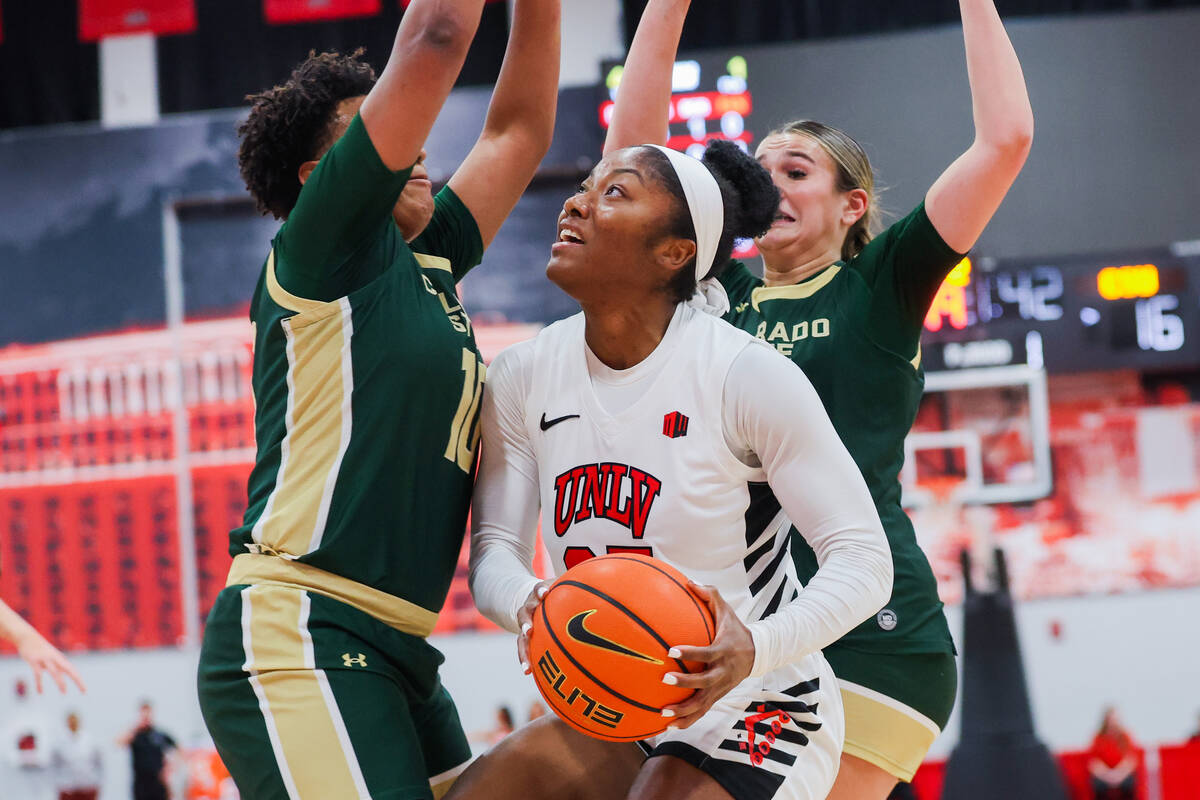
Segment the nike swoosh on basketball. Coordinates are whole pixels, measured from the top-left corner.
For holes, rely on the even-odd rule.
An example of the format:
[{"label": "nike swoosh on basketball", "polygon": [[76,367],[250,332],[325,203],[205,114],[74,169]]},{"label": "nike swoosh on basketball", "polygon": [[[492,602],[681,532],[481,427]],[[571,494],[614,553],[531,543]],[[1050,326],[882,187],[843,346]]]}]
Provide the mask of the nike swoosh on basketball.
[{"label": "nike swoosh on basketball", "polygon": [[630,649],[609,639],[602,637],[587,629],[584,621],[599,610],[593,609],[576,614],[567,622],[566,633],[575,641],[655,664],[662,665],[663,661]]},{"label": "nike swoosh on basketball", "polygon": [[540,427],[543,432],[560,423],[570,419],[579,418],[580,414],[571,414],[558,417],[548,421],[544,412],[543,413],[540,422]]}]

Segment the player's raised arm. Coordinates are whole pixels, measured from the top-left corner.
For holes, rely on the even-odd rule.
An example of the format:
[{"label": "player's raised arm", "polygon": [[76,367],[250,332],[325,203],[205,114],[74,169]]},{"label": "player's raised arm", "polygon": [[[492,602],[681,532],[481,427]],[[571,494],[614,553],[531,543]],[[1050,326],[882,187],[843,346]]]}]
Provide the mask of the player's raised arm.
[{"label": "player's raised arm", "polygon": [[930,188],[926,198],[926,210],[932,224],[948,245],[958,252],[967,252],[973,246],[998,207],[1023,166],[1030,149],[1034,129],[1033,115],[1020,63],[992,0],[960,0],[976,139],[964,154],[955,160]]},{"label": "player's raised arm", "polygon": [[669,113],[673,68],[684,23],[691,0],[650,0],[643,12],[626,60],[603,150],[605,155],[625,147],[651,143],[665,144],[668,139]]},{"label": "player's raised arm", "polygon": [[360,109],[363,122],[374,146],[384,164],[393,171],[409,167],[417,161],[432,126],[458,76],[479,23],[484,0],[414,0],[404,13],[388,63]]},{"label": "player's raised arm", "polygon": [[450,187],[471,213],[477,225],[484,247],[488,246],[528,185],[551,144],[554,130],[561,47],[561,0],[516,0],[511,30],[504,60],[480,138],[449,182]]}]

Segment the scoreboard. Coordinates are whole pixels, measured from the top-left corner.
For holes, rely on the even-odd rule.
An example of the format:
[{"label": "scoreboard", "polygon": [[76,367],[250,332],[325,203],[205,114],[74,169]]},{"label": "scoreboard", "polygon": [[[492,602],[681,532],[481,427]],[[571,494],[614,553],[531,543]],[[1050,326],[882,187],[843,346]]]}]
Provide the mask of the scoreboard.
[{"label": "scoreboard", "polygon": [[936,296],[924,323],[923,356],[927,370],[957,369],[1025,363],[1058,372],[1116,369],[1176,369],[1200,367],[1200,241],[1132,252],[1001,262],[985,258],[966,257],[949,275]]},{"label": "scoreboard", "polygon": [[[734,140],[748,150],[756,137],[747,125],[753,108],[752,97],[748,87],[748,65],[745,58],[736,55],[729,58],[679,61],[674,64],[672,78],[672,92],[669,108],[665,110],[670,126],[668,146],[700,158],[707,142],[717,139]],[[607,97],[599,106],[599,122],[604,129],[608,129],[624,68],[620,63],[614,63],[607,67],[604,81]]]},{"label": "scoreboard", "polygon": [[[746,59],[739,55],[723,55],[675,62],[672,75],[672,94],[664,115],[670,125],[667,146],[700,159],[708,142],[724,139],[736,142],[747,152],[752,152],[757,138],[749,122],[753,109],[753,98],[748,86],[749,68]],[[599,124],[607,131],[624,68],[618,61],[604,65],[604,99],[598,107]],[[739,240],[735,245],[734,258],[750,258],[758,254],[752,240]]]}]

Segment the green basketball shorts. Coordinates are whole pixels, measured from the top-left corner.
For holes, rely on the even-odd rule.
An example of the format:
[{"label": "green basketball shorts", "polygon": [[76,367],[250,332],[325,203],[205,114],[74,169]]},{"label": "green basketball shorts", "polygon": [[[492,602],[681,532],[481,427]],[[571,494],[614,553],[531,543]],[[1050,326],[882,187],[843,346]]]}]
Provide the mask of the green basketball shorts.
[{"label": "green basketball shorts", "polygon": [[244,797],[253,800],[334,800],[368,797],[378,800],[431,800],[442,797],[471,758],[455,706],[436,674],[442,655],[420,638],[403,633],[342,602],[296,587],[261,584],[226,587],[219,595],[207,622],[198,674],[199,697],[204,718],[221,757]]},{"label": "green basketball shorts", "polygon": [[869,762],[903,781],[910,781],[934,741],[948,721],[957,693],[957,669],[954,655],[947,653],[886,654],[858,651],[835,643],[823,651],[839,681],[844,708],[846,732],[843,752]]}]

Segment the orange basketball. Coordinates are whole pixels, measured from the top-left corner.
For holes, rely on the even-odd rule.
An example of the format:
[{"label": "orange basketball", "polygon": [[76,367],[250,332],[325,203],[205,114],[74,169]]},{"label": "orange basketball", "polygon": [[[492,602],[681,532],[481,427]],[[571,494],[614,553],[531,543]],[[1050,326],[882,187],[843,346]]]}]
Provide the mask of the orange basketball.
[{"label": "orange basketball", "polygon": [[694,690],[661,683],[666,672],[690,673],[702,670],[704,665],[668,657],[668,648],[678,645],[704,646],[712,642],[716,626],[707,605],[688,588],[686,576],[658,559],[636,554],[613,554],[589,559],[568,570],[550,586],[534,616],[529,642],[532,672],[539,690],[551,709],[574,728],[596,738],[612,741],[633,741],[661,733],[672,720],[661,716],[662,707],[684,701]]}]

